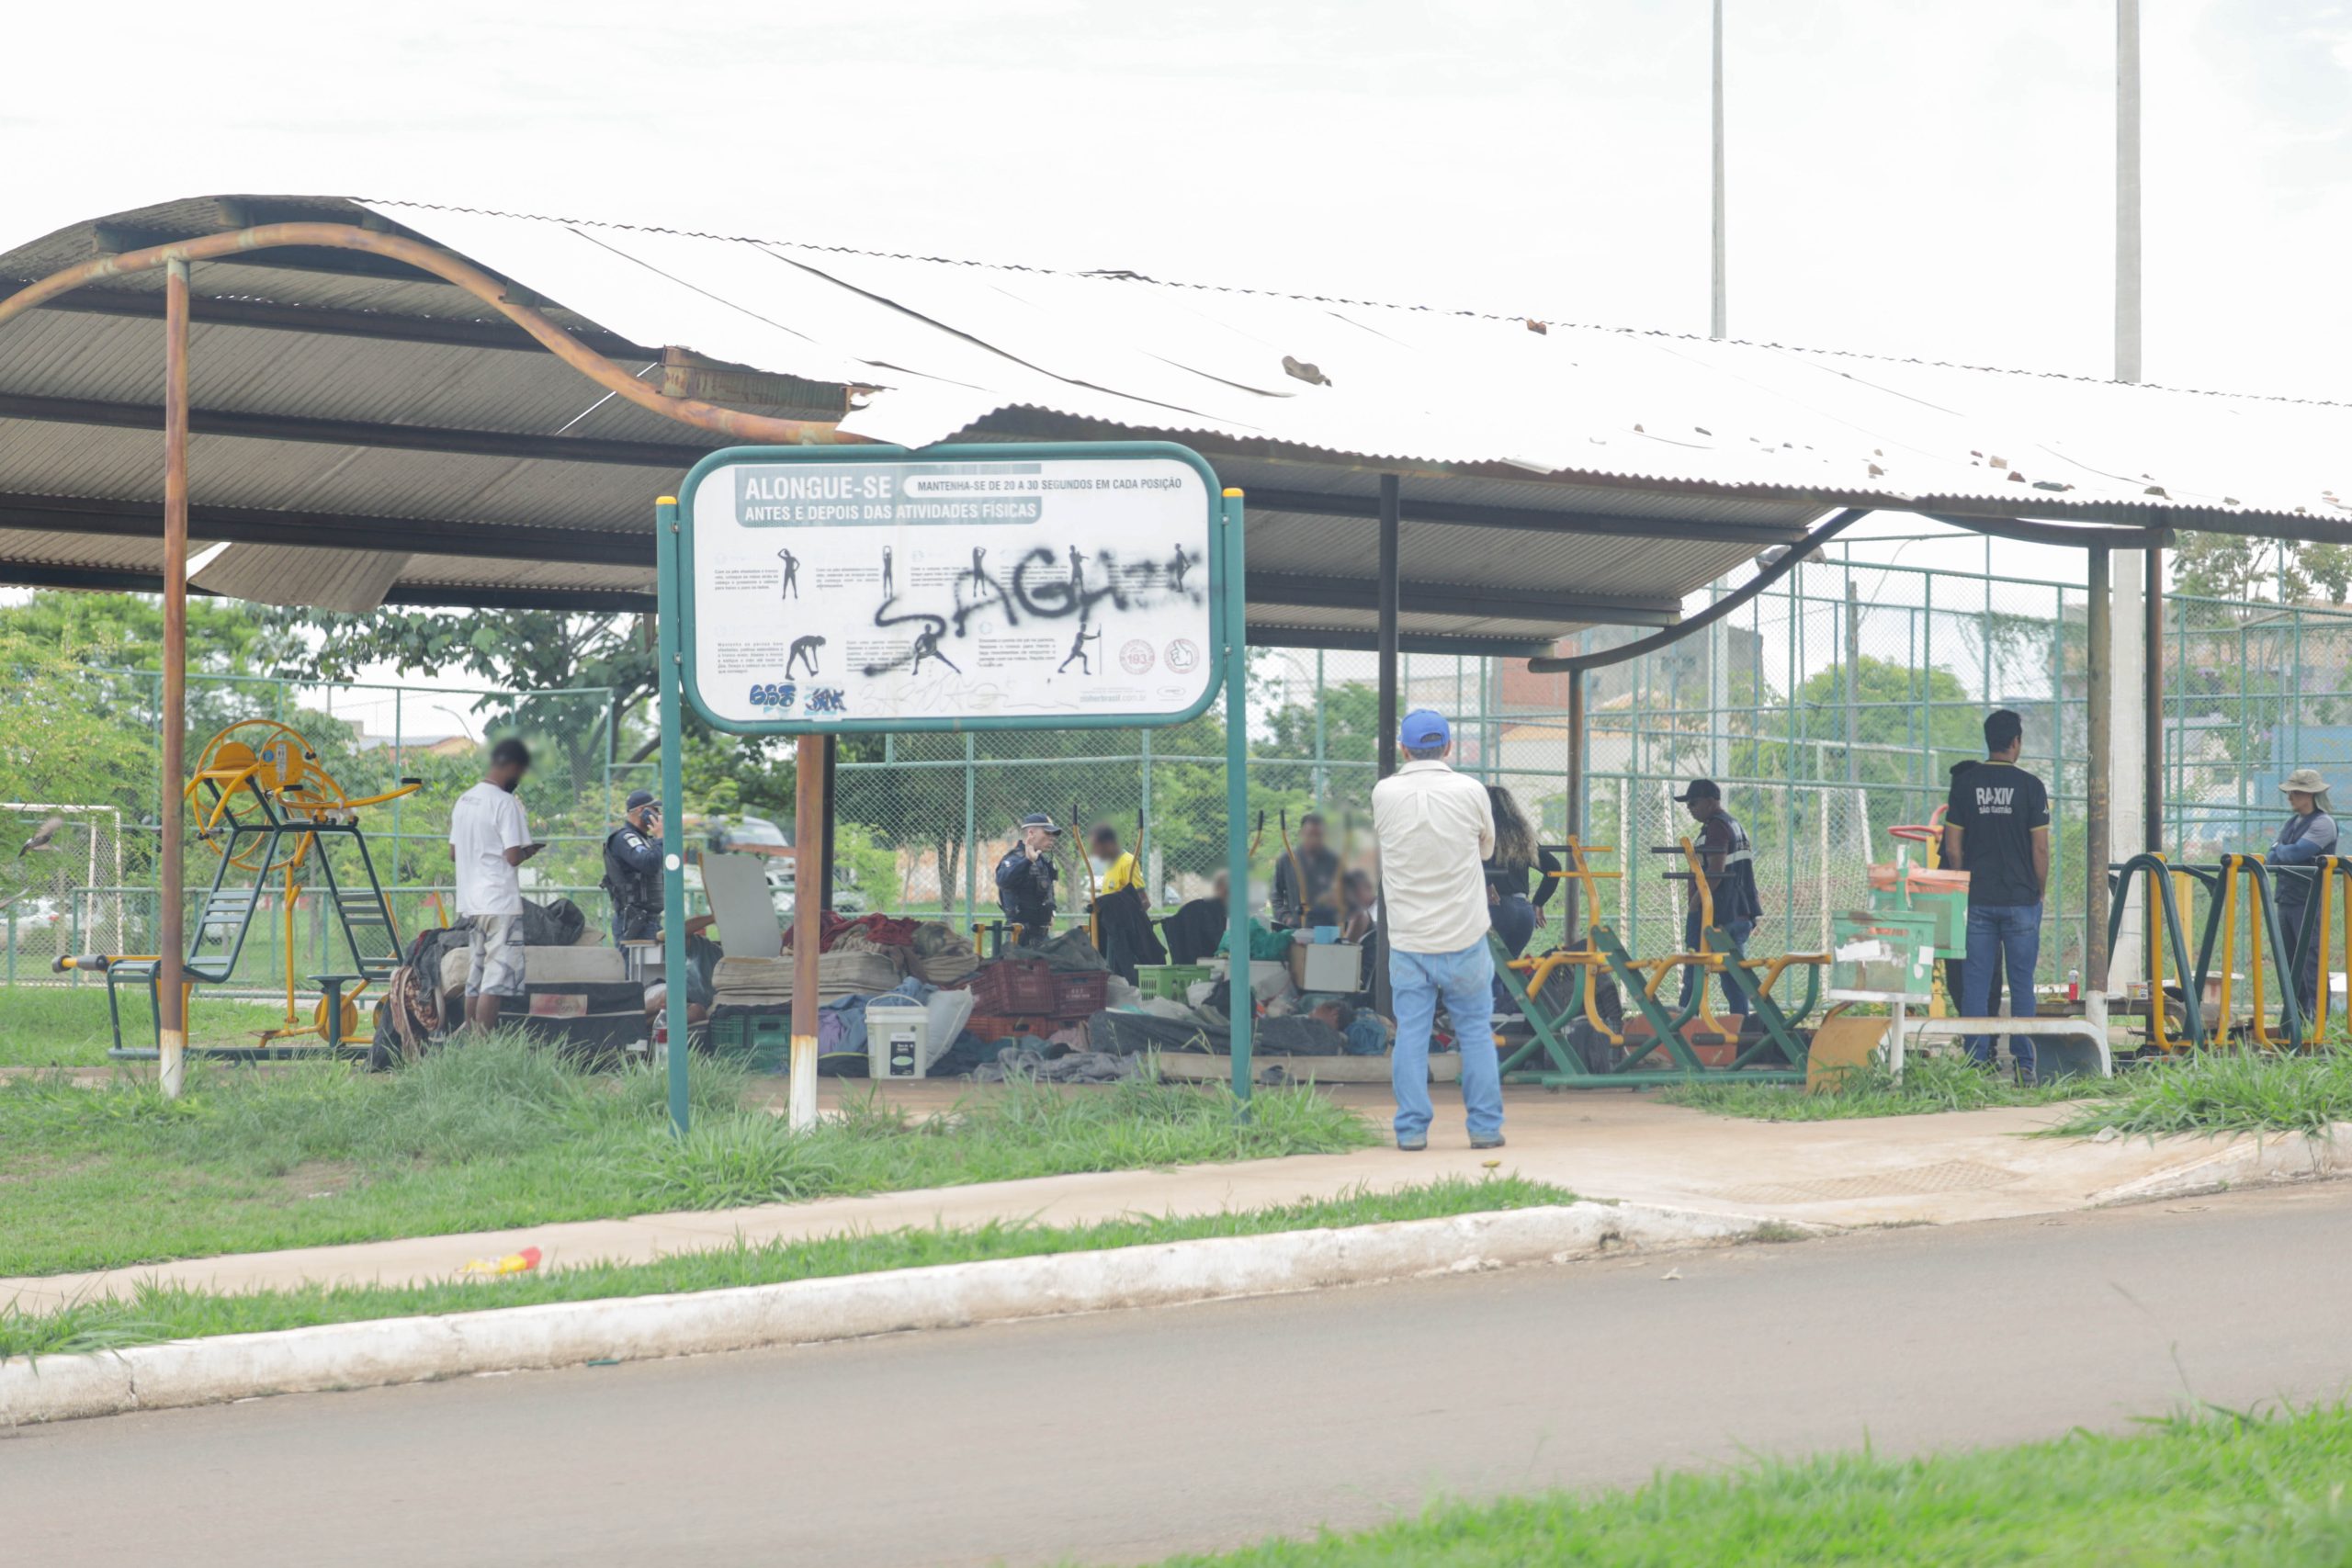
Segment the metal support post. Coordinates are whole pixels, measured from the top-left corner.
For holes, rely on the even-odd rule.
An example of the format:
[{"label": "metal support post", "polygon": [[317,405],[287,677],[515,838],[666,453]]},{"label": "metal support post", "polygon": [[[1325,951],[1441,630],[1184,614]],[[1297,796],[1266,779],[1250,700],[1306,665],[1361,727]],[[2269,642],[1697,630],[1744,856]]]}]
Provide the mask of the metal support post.
[{"label": "metal support post", "polygon": [[2151,852],[2162,852],[2164,844],[2165,730],[2164,710],[2165,672],[2164,668],[2164,547],[2154,543],[2144,551],[2145,570],[2143,605],[2145,645],[2143,689],[2145,736],[2143,752],[2144,812],[2144,847]]},{"label": "metal support post", "polygon": [[674,496],[660,498],[656,509],[658,602],[657,625],[657,683],[661,739],[660,762],[663,863],[663,973],[666,985],[667,1089],[673,1132],[683,1139],[689,1130],[688,1027],[685,942],[686,911],[684,875],[684,823],[680,649],[684,591],[680,577],[679,505]]},{"label": "metal support post", "polygon": [[976,815],[977,750],[975,736],[969,732],[965,735],[964,793],[965,921],[970,922],[977,919],[977,862],[979,851]]},{"label": "metal support post", "polygon": [[822,794],[825,808],[820,828],[819,866],[822,907],[830,908],[836,877],[835,811],[832,807],[836,797],[836,771],[839,744],[838,736],[822,736],[821,757]]},{"label": "metal support post", "polygon": [[2083,839],[2085,873],[2085,977],[2102,995],[2109,989],[2108,939],[2108,869],[2110,853],[2109,811],[2111,722],[2109,550],[2095,547],[2086,552],[2087,570],[2086,658],[2087,737],[2086,810]]},{"label": "metal support post", "polygon": [[[1581,842],[1585,830],[1585,775],[1587,749],[1586,672],[1575,669],[1568,673],[1566,796],[1564,807],[1566,834]],[[1579,915],[1580,885],[1572,878],[1565,886],[1566,916],[1563,938],[1573,944],[1580,929]],[[1633,841],[1621,825],[1621,844]],[[1591,912],[1597,919],[1600,911]]]},{"label": "metal support post", "polygon": [[1378,597],[1377,624],[1378,777],[1385,778],[1396,769],[1396,733],[1400,716],[1398,688],[1400,589],[1399,570],[1400,515],[1400,480],[1396,474],[1382,474],[1379,480]]},{"label": "metal support post", "polygon": [[817,1120],[816,1090],[821,911],[825,904],[822,868],[800,863],[808,847],[821,842],[827,813],[824,736],[802,735],[797,740],[796,776],[796,878],[788,1100],[790,1127],[797,1132],[813,1127]]},{"label": "metal support post", "polygon": [[188,467],[188,379],[189,278],[187,263],[175,258],[167,264],[164,382],[164,444],[162,694],[162,780],[159,853],[160,925],[155,972],[159,1040],[159,1081],[164,1096],[176,1099],[184,1086],[187,1025],[182,969],[185,954],[183,867],[183,803],[189,488]]},{"label": "metal support post", "polygon": [[1319,812],[1323,807],[1327,786],[1327,713],[1326,651],[1318,649],[1316,653],[1314,770],[1312,784],[1312,796],[1315,808]]},{"label": "metal support post", "polygon": [[[1252,1080],[1251,1052],[1254,999],[1250,982],[1250,974],[1247,766],[1247,669],[1243,491],[1230,487],[1223,491],[1223,507],[1226,627],[1225,671],[1227,800],[1227,866],[1228,880],[1228,987],[1232,1092],[1246,1108]],[[1384,496],[1394,498],[1394,477],[1384,479]],[[1394,593],[1393,569],[1384,592]],[[1385,635],[1393,637],[1393,618]]]}]

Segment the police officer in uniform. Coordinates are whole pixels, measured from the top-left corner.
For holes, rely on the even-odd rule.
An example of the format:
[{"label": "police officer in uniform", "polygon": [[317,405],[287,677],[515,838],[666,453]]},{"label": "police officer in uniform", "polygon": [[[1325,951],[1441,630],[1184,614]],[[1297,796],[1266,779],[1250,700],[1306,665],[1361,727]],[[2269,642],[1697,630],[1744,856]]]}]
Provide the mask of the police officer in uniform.
[{"label": "police officer in uniform", "polygon": [[613,902],[615,942],[649,941],[662,936],[663,904],[661,805],[651,791],[638,789],[627,798],[624,824],[608,835],[604,846],[604,886]]}]

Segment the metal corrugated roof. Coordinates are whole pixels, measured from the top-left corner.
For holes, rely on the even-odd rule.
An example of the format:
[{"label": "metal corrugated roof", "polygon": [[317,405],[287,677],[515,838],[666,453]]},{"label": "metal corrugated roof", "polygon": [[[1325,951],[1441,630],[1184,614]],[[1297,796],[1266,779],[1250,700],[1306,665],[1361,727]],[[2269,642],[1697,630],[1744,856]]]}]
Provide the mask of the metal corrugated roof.
[{"label": "metal corrugated roof", "polygon": [[[386,202],[245,196],[194,198],[92,220],[0,254],[0,288],[111,249],[299,217],[397,226],[467,257],[611,354],[658,344],[839,389],[849,432],[913,446],[942,440],[1157,434],[1191,442],[1250,498],[1253,621],[1326,641],[1366,629],[1378,473],[1404,474],[1406,621],[1414,637],[1534,642],[1594,618],[1645,620],[1838,505],[2352,535],[2352,409],[1264,293]],[[256,253],[195,267],[192,475],[198,504],[266,513],[214,520],[235,542],[206,577],[261,595],[455,592],[640,594],[650,575],[613,536],[650,536],[650,504],[713,439],[605,393],[548,355],[502,345],[503,320],[463,291],[399,265],[332,254]],[[160,497],[160,442],[140,418],[159,401],[156,276],[140,274],[68,298],[0,330],[0,576],[68,565],[152,569],[119,511],[91,542],[45,496],[148,507]],[[354,561],[301,560],[310,536]]]}]

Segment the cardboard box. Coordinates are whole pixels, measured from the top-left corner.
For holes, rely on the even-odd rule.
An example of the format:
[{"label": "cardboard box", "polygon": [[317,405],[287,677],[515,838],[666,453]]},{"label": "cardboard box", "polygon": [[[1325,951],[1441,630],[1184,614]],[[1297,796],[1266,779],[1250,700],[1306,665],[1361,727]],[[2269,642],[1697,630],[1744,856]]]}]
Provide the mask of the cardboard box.
[{"label": "cardboard box", "polygon": [[1354,943],[1320,943],[1295,945],[1288,957],[1293,982],[1304,992],[1349,995],[1363,989],[1363,948]]}]

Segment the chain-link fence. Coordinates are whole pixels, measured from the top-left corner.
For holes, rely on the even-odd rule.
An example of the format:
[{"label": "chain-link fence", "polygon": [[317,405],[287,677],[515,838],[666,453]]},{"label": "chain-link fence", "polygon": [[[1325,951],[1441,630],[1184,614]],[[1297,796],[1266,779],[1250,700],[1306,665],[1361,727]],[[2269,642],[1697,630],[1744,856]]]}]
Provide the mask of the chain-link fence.
[{"label": "chain-link fence", "polygon": [[[1761,952],[1820,947],[1834,912],[1864,901],[1867,865],[1894,857],[1894,827],[1929,822],[1955,762],[1982,755],[1982,717],[1997,705],[2025,716],[2024,762],[2050,785],[2053,852],[2044,977],[2080,964],[2087,601],[2077,584],[1816,560],[1685,642],[1589,676],[1586,840],[1615,848],[1600,902],[1642,953],[1679,943],[1681,894],[1657,849],[1690,830],[1675,794],[1690,776],[1713,776],[1754,843],[1766,914],[1753,941]],[[1027,812],[1114,828],[1161,911],[1206,892],[1225,863],[1224,706],[1168,729],[844,738],[836,771],[836,907],[975,920],[995,912],[994,868]],[[643,712],[621,713],[603,688],[522,694],[191,677],[190,764],[211,732],[242,717],[274,717],[301,731],[350,795],[374,794],[413,776],[423,787],[367,815],[368,841],[403,933],[449,912],[448,807],[480,775],[476,733],[521,733],[538,757],[525,799],[548,852],[526,869],[537,896],[571,896],[602,926],[600,845],[630,788],[659,786]],[[2352,774],[2352,611],[2174,597],[2166,601],[2165,771],[2169,848],[2189,861],[2267,843],[2282,811],[2276,783],[2298,764]],[[7,976],[42,979],[60,951],[151,952],[155,926],[155,675],[95,670],[83,700],[132,742],[76,787],[0,807],[17,847],[55,817],[61,826],[4,881]],[[1311,811],[1345,860],[1367,860],[1377,734],[1372,654],[1257,649],[1247,698],[1254,897]],[[1404,707],[1437,707],[1455,723],[1457,765],[1510,790],[1549,844],[1567,824],[1566,677],[1531,675],[1522,662],[1407,655],[1400,677]],[[721,740],[689,749],[684,819],[699,843],[734,835],[781,845],[792,829],[789,750]],[[298,887],[290,927],[280,894],[266,897],[240,976],[270,991],[289,966],[298,977],[342,966],[329,912]],[[1089,872],[1075,834],[1060,852],[1064,915],[1082,909]],[[209,850],[190,845],[190,919],[214,868]],[[1566,898],[1555,894],[1546,930],[1560,936]],[[1639,635],[1590,632],[1594,650]]]}]

